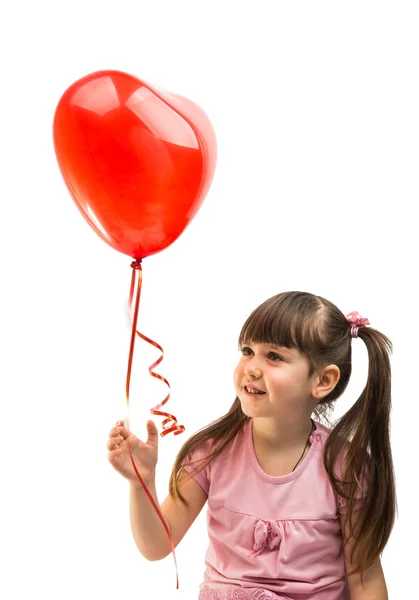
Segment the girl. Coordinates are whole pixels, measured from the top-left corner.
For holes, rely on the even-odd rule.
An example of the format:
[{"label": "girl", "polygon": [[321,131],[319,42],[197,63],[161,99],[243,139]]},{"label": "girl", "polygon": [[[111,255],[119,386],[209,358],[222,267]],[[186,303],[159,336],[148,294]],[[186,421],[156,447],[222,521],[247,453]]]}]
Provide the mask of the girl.
[{"label": "girl", "polygon": [[[181,448],[175,461],[169,483],[169,493],[161,508],[176,548],[208,499],[207,525],[210,544],[205,557],[206,568],[199,596],[200,600],[338,600],[384,599],[388,598],[380,557],[387,543],[395,520],[396,494],[389,432],[391,403],[390,390],[390,362],[391,342],[356,313],[345,316],[334,304],[319,296],[301,292],[286,292],[268,299],[249,316],[239,336],[241,357],[233,375],[237,397],[226,414],[192,436]],[[109,460],[114,468],[130,481],[130,507],[133,536],[141,553],[149,560],[159,560],[171,553],[168,536],[132,468],[128,447],[130,443],[137,468],[156,503],[155,470],[157,461],[158,431],[153,421],[148,421],[148,442],[142,443],[120,422],[109,432]],[[351,346],[353,338],[361,338],[367,347],[369,359],[368,379],[364,391],[349,411],[332,428],[320,423],[322,417],[330,424],[327,413],[347,386],[351,373]]]}]

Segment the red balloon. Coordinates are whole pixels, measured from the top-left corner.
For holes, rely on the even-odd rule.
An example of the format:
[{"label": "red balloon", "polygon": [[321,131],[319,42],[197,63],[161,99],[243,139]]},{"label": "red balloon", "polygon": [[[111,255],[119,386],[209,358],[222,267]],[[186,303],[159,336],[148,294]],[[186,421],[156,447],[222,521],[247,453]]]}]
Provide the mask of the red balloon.
[{"label": "red balloon", "polygon": [[208,118],[201,108],[189,99],[170,93],[159,92],[150,85],[126,73],[106,70],[93,73],[77,81],[66,90],[56,108],[53,126],[54,147],[63,178],[79,210],[96,233],[113,248],[136,259],[140,259],[163,250],[177,239],[196,214],[210,187],[215,170],[217,150],[214,130]]}]

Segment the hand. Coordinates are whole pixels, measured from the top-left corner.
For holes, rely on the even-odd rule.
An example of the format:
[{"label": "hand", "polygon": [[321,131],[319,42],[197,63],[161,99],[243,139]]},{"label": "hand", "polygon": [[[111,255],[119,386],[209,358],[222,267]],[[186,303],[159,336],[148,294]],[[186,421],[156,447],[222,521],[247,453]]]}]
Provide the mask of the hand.
[{"label": "hand", "polygon": [[118,421],[116,425],[110,430],[107,446],[109,451],[108,456],[108,460],[117,472],[118,472],[132,484],[138,487],[143,487],[133,468],[129,451],[130,446],[135,465],[146,485],[154,481],[156,466],[158,459],[158,431],[154,421],[150,420],[147,423],[148,440],[144,443],[128,430],[123,421]]}]

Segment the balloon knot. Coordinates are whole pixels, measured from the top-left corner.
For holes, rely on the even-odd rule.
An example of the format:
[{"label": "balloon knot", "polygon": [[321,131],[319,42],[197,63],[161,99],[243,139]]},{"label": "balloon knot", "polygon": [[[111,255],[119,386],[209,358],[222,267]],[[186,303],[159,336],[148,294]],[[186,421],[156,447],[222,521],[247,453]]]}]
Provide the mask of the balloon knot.
[{"label": "balloon knot", "polygon": [[140,258],[133,261],[130,266],[135,269],[139,269],[142,261],[142,259]]}]

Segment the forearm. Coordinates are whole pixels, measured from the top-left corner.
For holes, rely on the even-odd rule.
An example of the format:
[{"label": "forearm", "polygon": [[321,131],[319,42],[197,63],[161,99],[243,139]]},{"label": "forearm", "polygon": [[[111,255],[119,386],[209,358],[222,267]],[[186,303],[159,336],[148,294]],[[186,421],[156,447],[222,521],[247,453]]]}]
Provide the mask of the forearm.
[{"label": "forearm", "polygon": [[[148,496],[143,488],[130,485],[130,517],[131,527],[135,543],[139,551],[147,560],[154,561],[159,560],[166,556],[170,553],[171,549],[169,538],[165,529]],[[147,488],[160,509],[155,487],[155,481],[151,484],[147,484]]]},{"label": "forearm", "polygon": [[384,577],[382,579],[368,585],[368,583],[365,587],[359,586],[353,589],[350,589],[350,600],[388,600],[388,593]]}]

